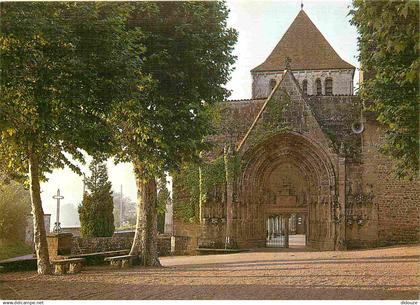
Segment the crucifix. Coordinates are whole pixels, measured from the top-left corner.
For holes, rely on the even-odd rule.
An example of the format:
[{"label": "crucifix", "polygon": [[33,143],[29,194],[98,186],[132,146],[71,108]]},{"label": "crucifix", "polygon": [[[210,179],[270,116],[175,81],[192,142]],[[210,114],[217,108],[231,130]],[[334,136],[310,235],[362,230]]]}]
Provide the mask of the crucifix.
[{"label": "crucifix", "polygon": [[57,201],[57,209],[56,220],[53,231],[56,233],[59,233],[61,230],[59,219],[60,215],[60,200],[63,199],[64,199],[64,197],[60,195],[60,191],[58,188],[57,192],[58,193],[51,198],[58,200]]}]

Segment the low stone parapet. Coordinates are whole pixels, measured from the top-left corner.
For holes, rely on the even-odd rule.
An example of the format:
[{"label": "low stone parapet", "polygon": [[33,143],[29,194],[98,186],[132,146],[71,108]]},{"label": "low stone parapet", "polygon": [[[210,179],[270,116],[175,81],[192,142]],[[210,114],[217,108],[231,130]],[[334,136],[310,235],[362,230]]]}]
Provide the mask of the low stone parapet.
[{"label": "low stone parapet", "polygon": [[[87,238],[74,236],[70,233],[61,233],[55,234],[48,235],[48,247],[50,259],[60,259],[71,256],[82,254],[97,253],[115,251],[126,251],[131,249],[134,236],[133,234],[115,235],[111,237],[97,237]],[[166,256],[171,255],[171,236],[162,234],[158,236],[158,250],[159,256]]]}]

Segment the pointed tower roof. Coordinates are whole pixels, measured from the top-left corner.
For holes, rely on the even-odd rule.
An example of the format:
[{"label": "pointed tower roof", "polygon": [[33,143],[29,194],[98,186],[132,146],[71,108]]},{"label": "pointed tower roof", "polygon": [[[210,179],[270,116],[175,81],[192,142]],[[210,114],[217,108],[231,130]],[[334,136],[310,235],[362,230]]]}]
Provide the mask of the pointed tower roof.
[{"label": "pointed tower roof", "polygon": [[290,65],[292,70],[304,70],[347,69],[355,69],[355,67],[341,59],[319,30],[313,23],[308,16],[302,9],[292,23],[280,41],[268,57],[263,63],[252,70],[252,72],[263,71],[275,71],[284,70],[286,57],[289,57],[291,61]]}]

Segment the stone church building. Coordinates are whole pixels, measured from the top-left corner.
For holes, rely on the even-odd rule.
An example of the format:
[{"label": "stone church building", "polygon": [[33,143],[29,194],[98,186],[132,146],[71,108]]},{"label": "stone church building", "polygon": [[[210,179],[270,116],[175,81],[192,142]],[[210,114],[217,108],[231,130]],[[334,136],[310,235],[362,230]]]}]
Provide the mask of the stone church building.
[{"label": "stone church building", "polygon": [[218,134],[212,137],[215,144],[212,150],[205,155],[209,162],[219,157],[225,163],[222,169],[225,179],[223,184],[200,195],[197,203],[196,220],[188,221],[178,215],[177,211],[188,198],[182,174],[174,178],[174,205],[173,236],[188,236],[191,248],[229,248],[288,247],[290,237],[295,234],[304,236],[306,247],[321,250],[339,250],[351,248],[376,246],[419,241],[420,203],[420,193],[417,181],[402,181],[395,178],[392,171],[393,162],[378,151],[383,140],[384,128],[375,119],[373,114],[362,111],[362,102],[354,95],[353,80],[356,68],[341,58],[302,9],[280,41],[263,63],[251,70],[252,80],[252,98],[244,100],[232,100],[224,102]]}]

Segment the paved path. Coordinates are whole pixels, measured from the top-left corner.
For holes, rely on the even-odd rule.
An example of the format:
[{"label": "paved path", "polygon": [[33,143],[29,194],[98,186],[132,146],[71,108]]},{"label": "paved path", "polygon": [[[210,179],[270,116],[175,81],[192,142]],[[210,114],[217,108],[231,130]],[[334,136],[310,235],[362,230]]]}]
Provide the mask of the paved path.
[{"label": "paved path", "polygon": [[272,250],[220,255],[166,257],[161,259],[165,268],[133,268],[122,270],[117,270],[106,267],[89,267],[80,274],[61,276],[37,276],[35,272],[8,273],[0,275],[0,299],[418,299],[420,290],[419,246],[403,246],[368,250],[337,252],[308,252],[298,249],[281,252]]}]

